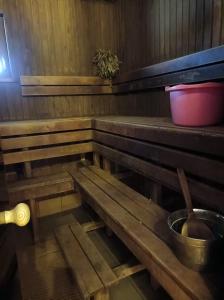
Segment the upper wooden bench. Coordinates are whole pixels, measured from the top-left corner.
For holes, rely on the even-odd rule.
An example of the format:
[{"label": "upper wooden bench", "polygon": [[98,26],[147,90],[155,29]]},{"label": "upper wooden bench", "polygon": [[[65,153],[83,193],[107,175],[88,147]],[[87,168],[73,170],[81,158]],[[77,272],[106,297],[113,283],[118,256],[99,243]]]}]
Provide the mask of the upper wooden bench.
[{"label": "upper wooden bench", "polygon": [[124,184],[119,181],[108,173],[94,166],[81,168],[79,172],[73,172],[72,174],[81,191],[84,200],[95,210],[105,223],[126,245],[139,260],[149,270],[151,274],[175,300],[203,300],[216,300],[224,298],[224,290],[222,280],[224,274],[201,274],[193,271],[182,265],[176,257],[170,247],[172,242],[169,236],[169,231],[167,223],[167,219],[168,213],[151,201],[147,199]]},{"label": "upper wooden bench", "polygon": [[209,207],[223,213],[224,211],[224,193],[223,189],[224,181],[224,165],[223,161],[224,153],[224,125],[199,128],[194,128],[175,126],[169,118],[158,118],[114,116],[103,117],[95,118],[93,122],[94,132],[94,152],[108,160],[125,167],[140,174],[149,179],[172,190],[181,192],[176,172],[176,168],[180,167],[184,169],[188,175],[191,193],[194,199],[203,206]]},{"label": "upper wooden bench", "polygon": [[[69,118],[65,119],[59,119],[31,121],[7,122],[0,124],[1,143],[3,163],[7,172],[7,166],[23,165],[23,177],[16,181],[7,185],[10,202],[14,204],[21,201],[28,200],[30,201],[31,212],[35,236],[38,235],[37,221],[35,199],[50,195],[59,194],[65,192],[73,191],[73,181],[68,172],[61,171],[57,174],[51,174],[47,176],[33,177],[32,166],[32,162],[54,158],[84,154],[92,151],[92,129],[92,122],[90,118]],[[20,173],[17,177],[21,177]]]}]

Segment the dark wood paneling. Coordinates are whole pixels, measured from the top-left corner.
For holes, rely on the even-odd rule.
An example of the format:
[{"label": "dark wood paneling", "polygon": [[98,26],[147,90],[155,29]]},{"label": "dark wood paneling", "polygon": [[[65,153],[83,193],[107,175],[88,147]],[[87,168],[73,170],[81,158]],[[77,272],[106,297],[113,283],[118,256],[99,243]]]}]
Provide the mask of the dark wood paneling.
[{"label": "dark wood paneling", "polygon": [[[160,0],[156,1],[145,1],[142,7],[143,11],[142,16],[142,23],[145,24],[145,28],[151,28],[147,30],[141,28],[142,32],[139,38],[144,46],[139,47],[138,43],[131,46],[127,41],[125,49],[128,63],[124,67],[125,70],[133,70],[136,66],[131,63],[131,55],[142,50],[140,63],[139,67],[142,67],[188,54],[220,45],[224,43],[224,38],[223,34],[224,28],[223,15],[224,4],[224,0]],[[126,21],[128,25],[128,17]]]},{"label": "dark wood paneling", "polygon": [[[118,53],[121,48],[120,44],[123,34],[123,17],[121,12],[123,1],[112,2],[108,1],[56,0],[37,1],[31,0],[16,0],[12,1],[0,0],[0,9],[5,13],[8,36],[9,48],[14,78],[14,83],[0,84],[0,120],[9,120],[32,119],[107,114],[116,114],[120,106],[114,96],[110,95],[98,96],[68,96],[30,97],[22,98],[19,83],[19,75],[76,76],[94,76],[95,72],[92,62],[92,58],[97,48],[106,48]],[[133,3],[133,11],[137,10],[138,5]]]},{"label": "dark wood paneling", "polygon": [[49,0],[44,1],[24,0],[0,0],[0,9],[5,12],[8,37],[9,49],[15,83],[0,83],[0,120],[9,120],[30,119],[109,114],[156,115],[169,115],[167,98],[162,91],[156,90],[152,92],[129,96],[115,96],[111,95],[97,96],[99,95],[32,97],[22,98],[19,83],[19,74],[26,75],[90,76],[95,75],[91,61],[96,48],[108,48],[117,53],[122,62],[121,73],[174,58],[194,52],[223,44],[224,40],[224,0],[121,0],[117,1]]},{"label": "dark wood paneling", "polygon": [[[130,22],[135,23],[135,25],[141,33],[138,36],[138,42],[132,43],[133,38],[127,39],[122,53],[126,54],[120,58],[125,62],[121,67],[122,73],[131,71],[137,68],[148,66],[202,50],[221,45],[224,43],[224,0],[156,0],[152,1],[144,1],[143,5],[138,7],[143,10],[142,15],[141,24],[137,24],[137,11],[135,22],[128,9],[124,19],[126,26],[130,30],[132,35],[136,35],[136,30],[133,25],[129,25]],[[129,96],[143,107],[141,110],[137,108],[136,114],[159,116],[169,115],[168,103],[162,90],[155,92],[152,98],[151,91],[144,94],[140,93],[134,96]],[[157,101],[152,100],[153,97],[157,97]],[[137,54],[138,58],[134,60]]]},{"label": "dark wood paneling", "polygon": [[27,96],[25,97],[34,96],[55,96],[76,95],[101,95],[112,94],[112,88],[109,86],[71,86],[65,85],[67,86],[23,86],[22,89],[22,96]]},{"label": "dark wood paneling", "polygon": [[99,78],[101,77],[93,76],[21,76],[20,78],[20,82],[22,86],[62,86],[66,85],[87,86],[99,86],[110,85],[110,80],[106,80]]}]

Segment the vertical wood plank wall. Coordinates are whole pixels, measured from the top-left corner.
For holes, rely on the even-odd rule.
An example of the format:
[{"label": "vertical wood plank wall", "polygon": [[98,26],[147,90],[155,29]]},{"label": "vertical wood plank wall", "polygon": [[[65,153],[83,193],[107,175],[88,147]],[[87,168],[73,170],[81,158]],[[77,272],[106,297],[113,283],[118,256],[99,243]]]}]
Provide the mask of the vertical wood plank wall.
[{"label": "vertical wood plank wall", "polygon": [[122,48],[123,50],[121,59],[125,62],[123,69],[127,71],[140,67],[142,67],[185,55],[220,45],[224,43],[224,0],[147,0],[143,2],[139,1],[138,11],[133,6],[133,10],[129,7],[123,10],[125,22],[125,30],[128,44],[124,42]]},{"label": "vertical wood plank wall", "polygon": [[117,103],[113,96],[39,97],[22,98],[19,83],[19,75],[77,75],[90,76],[95,74],[91,61],[94,54],[97,48],[109,48],[113,51],[117,52],[119,48],[119,41],[117,34],[120,30],[122,22],[119,5],[106,1],[70,0],[0,0],[0,9],[5,13],[9,47],[14,76],[16,83],[0,84],[0,120],[19,119],[31,119],[61,117],[116,113],[117,109]]},{"label": "vertical wood plank wall", "polygon": [[[128,8],[123,10],[125,26],[126,39],[121,41],[122,48],[121,59],[124,63],[122,66],[122,71],[127,71],[175,58],[206,49],[224,44],[224,0],[159,0],[149,1],[145,0],[144,2],[139,1],[138,9],[128,6]],[[168,97],[163,90],[154,90],[153,92],[141,93],[129,96],[129,103],[133,99],[136,114],[155,116],[164,116],[169,115],[169,101]]]},{"label": "vertical wood plank wall", "polygon": [[140,94],[120,96],[75,96],[22,98],[19,83],[19,75],[93,75],[94,71],[91,60],[96,48],[109,48],[118,53],[122,62],[121,71],[123,72],[219,45],[224,42],[224,0],[118,0],[114,1],[94,0],[47,0],[43,1],[29,0],[0,0],[0,8],[6,15],[9,48],[15,82],[6,84],[0,83],[0,120],[13,120],[108,114],[157,115],[169,115],[169,108],[167,96],[160,90]]}]

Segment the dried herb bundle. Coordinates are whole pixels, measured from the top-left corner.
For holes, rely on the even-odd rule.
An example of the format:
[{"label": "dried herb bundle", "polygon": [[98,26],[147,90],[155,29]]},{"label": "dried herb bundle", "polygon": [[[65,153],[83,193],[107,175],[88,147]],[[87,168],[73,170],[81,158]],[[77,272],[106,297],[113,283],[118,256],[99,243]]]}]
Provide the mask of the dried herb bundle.
[{"label": "dried herb bundle", "polygon": [[97,71],[97,75],[105,79],[111,79],[115,77],[119,70],[119,66],[121,62],[119,61],[118,57],[109,50],[106,50],[101,49],[97,50],[92,62],[96,65]]}]

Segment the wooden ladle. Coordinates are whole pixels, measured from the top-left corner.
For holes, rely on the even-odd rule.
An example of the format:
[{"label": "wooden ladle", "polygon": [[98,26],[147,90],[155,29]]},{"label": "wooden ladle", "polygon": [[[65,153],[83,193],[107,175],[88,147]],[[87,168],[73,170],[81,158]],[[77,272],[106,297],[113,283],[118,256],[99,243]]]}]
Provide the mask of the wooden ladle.
[{"label": "wooden ladle", "polygon": [[188,213],[188,215],[187,219],[183,225],[182,228],[181,233],[184,237],[185,236],[193,238],[206,240],[210,239],[214,239],[214,235],[211,229],[200,219],[196,216],[193,210],[192,202],[188,184],[187,179],[185,173],[183,169],[178,168],[177,171],[178,176],[182,191],[185,201]]}]

